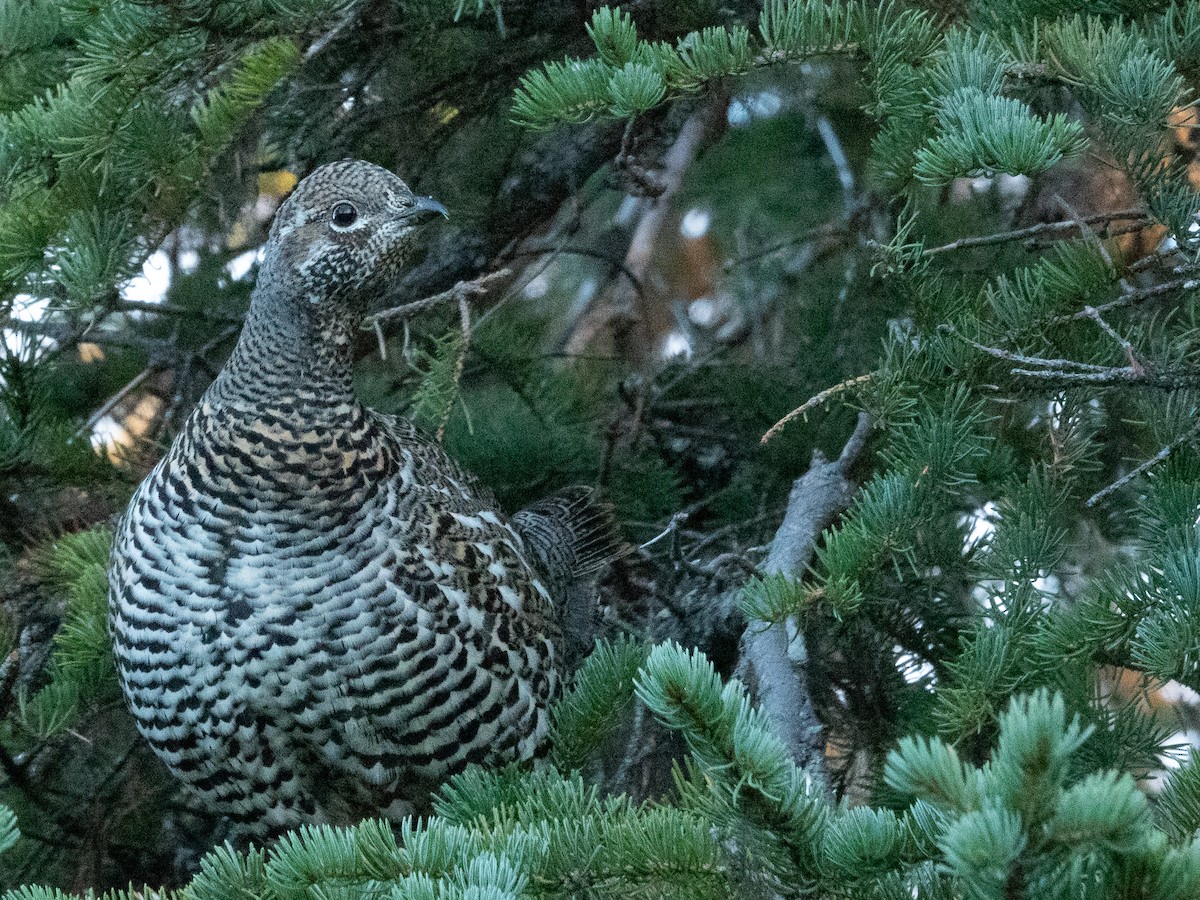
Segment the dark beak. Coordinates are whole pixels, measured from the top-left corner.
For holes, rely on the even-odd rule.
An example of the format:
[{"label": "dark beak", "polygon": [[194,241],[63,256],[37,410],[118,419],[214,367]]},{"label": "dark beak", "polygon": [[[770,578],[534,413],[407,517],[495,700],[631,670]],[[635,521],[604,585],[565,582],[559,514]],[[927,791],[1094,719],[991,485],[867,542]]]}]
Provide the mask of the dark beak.
[{"label": "dark beak", "polygon": [[416,197],[414,203],[409,212],[410,216],[417,222],[424,222],[438,215],[448,219],[450,214],[443,205],[432,197]]}]

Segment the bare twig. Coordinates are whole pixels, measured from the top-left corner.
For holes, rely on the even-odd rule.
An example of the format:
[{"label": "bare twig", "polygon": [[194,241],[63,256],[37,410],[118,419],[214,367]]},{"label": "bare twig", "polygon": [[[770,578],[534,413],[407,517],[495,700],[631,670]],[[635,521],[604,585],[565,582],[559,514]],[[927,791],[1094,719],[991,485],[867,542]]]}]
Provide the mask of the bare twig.
[{"label": "bare twig", "polygon": [[1055,200],[1070,218],[1068,222],[1078,227],[1082,235],[1096,248],[1111,270],[1116,270],[1111,255],[1098,236],[1088,220],[1080,215],[1070,203],[1058,193],[1054,193],[1053,196]]},{"label": "bare twig", "polygon": [[696,502],[674,513],[667,525],[659,534],[638,546],[636,550],[644,550],[656,544],[663,539],[675,533],[697,512],[706,506],[710,500],[705,499]]},{"label": "bare twig", "polygon": [[147,379],[161,371],[164,367],[160,364],[149,365],[92,413],[82,427],[76,432],[76,437],[81,437],[90,434],[102,418],[107,415],[131,393],[143,384]]},{"label": "bare twig", "polygon": [[364,322],[364,327],[374,327],[376,324],[396,318],[406,318],[432,307],[451,302],[461,303],[469,299],[486,294],[494,282],[512,275],[508,268],[503,268],[471,280],[460,281],[450,288],[435,295],[387,309],[369,316]]},{"label": "bare twig", "polygon": [[[1064,197],[1056,193],[1053,197],[1078,226],[1084,236],[1098,251],[1111,271],[1116,273],[1117,269],[1110,253],[1091,226]],[[1094,320],[1105,333],[1121,346],[1130,364],[1130,368],[1140,373],[1145,369],[1135,355],[1131,342],[1119,335],[1115,330],[1103,317],[1100,311],[1089,305],[1082,310],[1088,317]],[[1124,292],[1132,289],[1126,279],[1122,276],[1121,283]]]},{"label": "bare twig", "polygon": [[[986,235],[965,237],[943,245],[924,250],[923,255],[932,256],[954,251],[1009,242],[1051,233],[1059,233],[1079,229],[1081,222],[1089,225],[1124,220],[1136,220],[1137,224],[1129,230],[1139,230],[1154,224],[1140,209],[1127,209],[1104,213],[1064,222],[1042,223],[1018,229]],[[1104,229],[1107,237],[1113,234]]]},{"label": "bare twig", "polygon": [[130,347],[140,349],[150,354],[161,354],[169,349],[169,341],[124,332],[95,328],[93,323],[80,327],[37,321],[24,321],[10,318],[2,324],[4,329],[49,339],[54,342],[57,351],[62,352],[75,349],[81,341],[106,346]]},{"label": "bare twig", "polygon": [[816,129],[834,166],[843,192],[844,218],[847,222],[852,217],[858,204],[856,192],[856,183],[854,175],[836,132],[828,118],[819,114],[816,119]]},{"label": "bare twig", "polygon": [[309,45],[304,54],[304,60],[307,62],[320,53],[345,31],[358,21],[360,15],[360,11],[357,6],[352,6],[349,11],[345,14],[330,28],[320,35]]},{"label": "bare twig", "polygon": [[374,320],[370,324],[374,331],[381,360],[387,360],[387,354],[386,341],[382,327],[378,320]]},{"label": "bare twig", "polygon": [[1117,333],[1096,308],[1089,305],[1083,309],[1084,314],[1095,321],[1105,333],[1121,346],[1130,364],[1129,368],[1137,373],[1144,373],[1145,368],[1137,358],[1132,345],[1128,340]]},{"label": "bare twig", "polygon": [[818,239],[840,237],[848,234],[848,228],[844,222],[826,223],[807,230],[799,234],[764,248],[757,249],[736,258],[727,261],[724,265],[724,271],[728,272],[736,267],[786,249]]},{"label": "bare twig", "polygon": [[[756,67],[769,67],[784,63],[797,62],[797,55],[791,51],[781,50],[776,50],[768,53],[758,55],[753,58],[752,65]],[[860,45],[855,42],[849,42],[842,44],[835,44],[821,49],[822,55],[852,55],[860,52]]]},{"label": "bare twig", "polygon": [[1200,286],[1200,280],[1195,272],[1188,276],[1165,282],[1145,288],[1136,289],[1126,292],[1120,299],[1127,303],[1135,305],[1145,300],[1153,298],[1179,290],[1194,290]]},{"label": "bare twig", "polygon": [[6,715],[20,671],[20,653],[19,649],[13,649],[0,664],[0,720]]},{"label": "bare twig", "polygon": [[[1097,239],[1109,239],[1128,234],[1134,234],[1155,226],[1155,222],[1149,220],[1123,225],[1103,225],[1102,234],[1097,235]],[[1044,249],[1053,245],[1053,241],[1031,238],[1024,241],[1022,245],[1025,250],[1032,251]]]},{"label": "bare twig", "polygon": [[1168,458],[1175,448],[1200,435],[1200,418],[1190,428],[1176,437],[1150,458],[1146,460],[1112,483],[1090,497],[1086,502],[1087,507],[1092,507],[1122,487],[1140,476],[1159,463],[1164,461]]},{"label": "bare twig", "polygon": [[630,270],[623,260],[617,259],[602,251],[587,247],[571,246],[555,246],[551,247],[531,245],[512,252],[511,256],[516,258],[549,254],[555,256],[562,254],[583,256],[601,260],[628,279],[630,284],[639,296],[643,297],[645,292],[642,280]]},{"label": "bare twig", "polygon": [[638,164],[633,155],[635,128],[639,118],[635,116],[629,119],[622,137],[620,150],[614,158],[613,167],[616,172],[625,172],[636,187],[635,195],[639,192],[646,197],[656,197],[664,191],[665,184],[661,175]]},{"label": "bare twig", "polygon": [[114,312],[143,312],[158,315],[200,319],[202,320],[243,323],[244,316],[187,307],[165,302],[138,301],[132,300],[120,300],[113,309]]},{"label": "bare twig", "polygon": [[837,394],[851,387],[868,382],[873,378],[875,373],[868,373],[848,379],[822,391],[812,397],[803,404],[790,412],[772,426],[762,437],[760,442],[764,444],[777,435],[793,420],[825,402]]},{"label": "bare twig", "polygon": [[[823,766],[824,744],[804,669],[807,658],[806,643],[793,618],[782,622],[750,621],[741,636],[739,668],[755,691],[758,704],[800,765],[816,783],[827,784]],[[815,450],[809,471],[794,482],[784,518],[770,545],[763,569],[767,575],[778,573],[797,576],[807,567],[819,535],[851,503],[856,487],[849,479],[849,471],[861,453],[870,430],[870,417],[861,412],[856,427],[837,460],[830,462]]]},{"label": "bare twig", "polygon": [[965,336],[951,325],[943,324],[940,329],[955,336],[976,350],[1018,366],[1010,370],[1011,374],[1066,383],[1086,383],[1096,385],[1137,385],[1172,390],[1200,385],[1200,373],[1180,370],[1156,370],[1140,366],[1113,367],[1059,358],[1039,358],[981,344]]},{"label": "bare twig", "polygon": [[680,525],[687,520],[688,516],[687,512],[681,510],[673,515],[665,528],[652,538],[637,546],[637,550],[645,550],[676,532]]},{"label": "bare twig", "polygon": [[1200,376],[1165,379],[1161,377],[1149,378],[1139,375],[1127,367],[1113,367],[1106,370],[1093,372],[1072,372],[1064,369],[1048,368],[1028,369],[1019,367],[1011,369],[1011,374],[1064,384],[1075,383],[1103,386],[1113,386],[1125,384],[1139,384],[1171,390],[1200,383]]},{"label": "bare twig", "polygon": [[699,560],[702,551],[726,538],[732,537],[740,531],[754,529],[770,520],[774,520],[778,510],[761,513],[743,521],[734,522],[705,533],[683,533],[696,541],[689,548],[689,552],[694,560]]},{"label": "bare twig", "polygon": [[[1079,225],[1082,234],[1098,251],[1111,271],[1116,272],[1118,268],[1107,248],[1092,228],[1062,196],[1056,193],[1054,197],[1060,205]],[[1121,346],[1130,364],[1130,368],[1139,373],[1144,371],[1144,367],[1138,359],[1130,342],[1118,334],[1103,317],[1100,311],[1089,305],[1082,311],[1091,318],[1115,341]],[[1134,289],[1123,275],[1120,280],[1123,293]]]},{"label": "bare twig", "polygon": [[[1199,273],[1193,273],[1184,277],[1143,288],[1128,290],[1113,300],[1094,306],[1095,311],[1102,314],[1127,306],[1135,306],[1142,302],[1181,290],[1193,290],[1200,287]],[[1089,310],[1085,309],[1074,313],[1061,315],[1050,320],[1050,324],[1058,325],[1093,317]]]}]

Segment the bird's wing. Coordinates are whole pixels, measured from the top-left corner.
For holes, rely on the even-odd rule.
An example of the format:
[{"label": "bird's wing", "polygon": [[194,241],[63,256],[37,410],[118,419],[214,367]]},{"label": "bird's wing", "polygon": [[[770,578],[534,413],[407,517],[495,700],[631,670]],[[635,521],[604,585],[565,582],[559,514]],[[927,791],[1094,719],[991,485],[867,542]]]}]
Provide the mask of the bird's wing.
[{"label": "bird's wing", "polygon": [[452,579],[464,590],[474,590],[493,597],[496,591],[515,591],[521,598],[519,604],[525,618],[536,620],[551,616],[552,599],[541,576],[550,574],[543,570],[539,556],[526,542],[526,538],[499,506],[493,494],[457,465],[441,447],[421,434],[412,423],[401,417],[375,414],[380,424],[401,450],[411,457],[413,468],[411,489],[421,492],[427,506],[421,531],[430,553],[454,565],[457,571]]},{"label": "bird's wing", "polygon": [[419,464],[442,475],[445,480],[464,487],[477,497],[481,505],[491,509],[498,509],[498,504],[492,492],[459,466],[442,447],[428,438],[409,420],[403,417],[369,410],[369,414],[395,443],[413,454]]}]

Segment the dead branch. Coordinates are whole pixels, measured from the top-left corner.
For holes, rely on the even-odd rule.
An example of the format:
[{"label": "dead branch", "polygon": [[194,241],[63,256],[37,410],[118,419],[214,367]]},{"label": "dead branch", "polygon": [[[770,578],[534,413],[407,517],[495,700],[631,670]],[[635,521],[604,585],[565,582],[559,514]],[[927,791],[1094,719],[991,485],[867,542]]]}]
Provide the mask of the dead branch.
[{"label": "dead branch", "polygon": [[1200,419],[1193,426],[1183,433],[1177,436],[1155,454],[1115,481],[1090,497],[1086,502],[1087,507],[1093,507],[1105,498],[1148,471],[1154,466],[1166,460],[1176,447],[1196,438],[1200,433]]},{"label": "dead branch", "polygon": [[[1178,370],[1153,369],[1139,364],[1121,367],[1107,366],[1067,359],[1034,357],[982,344],[965,336],[951,325],[945,323],[939,329],[953,335],[975,349],[997,359],[1016,364],[1009,374],[1066,384],[1076,383],[1103,386],[1115,386],[1122,385],[1151,387],[1170,391],[1200,385],[1200,373]],[[1085,311],[1084,315],[1091,318]]]},{"label": "dead branch", "polygon": [[818,393],[776,422],[762,437],[760,442],[764,444],[777,435],[793,420],[825,402],[837,394],[857,385],[867,383],[874,377],[875,373],[869,373],[851,378],[832,386]]},{"label": "dead branch", "polygon": [[[804,637],[793,618],[780,622],[749,621],[741,637],[739,671],[754,692],[759,705],[798,763],[816,781],[826,785],[823,732],[809,691],[805,669],[807,653]],[[857,425],[838,458],[831,462],[815,450],[809,470],[794,482],[784,517],[771,543],[762,569],[768,575],[779,573],[799,578],[811,559],[818,537],[850,503],[857,487],[849,478],[849,471],[861,453],[870,430],[870,418],[860,412]]]},{"label": "dead branch", "polygon": [[460,281],[450,288],[435,295],[387,309],[369,316],[364,322],[364,328],[374,328],[380,323],[396,318],[408,318],[427,309],[446,303],[453,302],[460,304],[470,299],[486,294],[494,282],[508,277],[512,274],[510,269],[502,268],[474,279]]},{"label": "dead branch", "polygon": [[990,234],[960,238],[947,244],[923,250],[923,256],[932,256],[954,251],[1021,240],[1045,234],[1055,234],[1080,229],[1081,225],[1103,224],[1101,237],[1116,236],[1117,232],[1109,229],[1106,224],[1114,221],[1135,220],[1136,225],[1130,226],[1129,231],[1137,231],[1154,224],[1141,209],[1125,209],[1062,222],[1041,223],[1023,228]]}]

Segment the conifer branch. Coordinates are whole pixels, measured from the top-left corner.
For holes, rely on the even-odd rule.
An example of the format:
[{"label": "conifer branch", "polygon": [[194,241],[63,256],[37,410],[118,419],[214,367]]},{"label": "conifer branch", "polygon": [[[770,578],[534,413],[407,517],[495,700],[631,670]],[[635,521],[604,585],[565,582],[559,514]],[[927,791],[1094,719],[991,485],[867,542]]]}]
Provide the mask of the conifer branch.
[{"label": "conifer branch", "polygon": [[[760,461],[735,455],[680,486],[677,471],[698,472],[688,452],[633,449],[660,468],[623,486],[641,508],[683,509],[662,534],[671,558],[638,560],[664,582],[681,571],[705,578],[704,604],[673,605],[713,645],[745,624],[742,665],[788,744],[779,744],[739,690],[682,648],[655,651],[642,694],[688,739],[701,766],[671,800],[644,808],[553,770],[468,771],[447,787],[430,821],[387,824],[309,828],[264,853],[211,852],[187,893],[197,899],[388,894],[407,897],[622,896],[1052,897],[1087,885],[1160,897],[1200,897],[1200,764],[1168,776],[1157,827],[1133,778],[1157,765],[1167,738],[1134,712],[1093,698],[1098,658],[1200,687],[1195,396],[1195,322],[1195,194],[1168,140],[1200,67],[1200,5],[1155,3],[1135,17],[1054,15],[1029,0],[974,4],[972,17],[945,21],[913,4],[867,0],[766,0],[755,32],[748,4],[733,4],[717,29],[680,2],[641,39],[632,19],[657,3],[598,9],[590,24],[595,58],[553,63],[523,83],[526,122],[628,119],[566,130],[518,142],[463,181],[431,147],[476,129],[506,77],[583,34],[571,5],[505,3],[507,38],[497,47],[437,34],[453,13],[499,11],[499,2],[430,0],[365,6],[342,0],[154,4],[0,2],[0,132],[0,264],[10,286],[55,302],[42,322],[12,324],[72,374],[70,352],[82,338],[136,352],[108,354],[103,377],[145,383],[151,370],[195,359],[178,334],[223,312],[121,302],[114,289],[182,218],[218,161],[309,162],[358,152],[471,192],[488,217],[439,241],[371,328],[440,304],[457,303],[462,326],[436,342],[413,406],[439,432],[453,403],[472,399],[471,378],[460,384],[469,342],[482,354],[501,315],[471,327],[467,303],[485,260],[495,265],[609,161],[635,178],[649,254],[663,179],[629,162],[634,133],[683,120],[644,114],[753,69],[836,53],[862,71],[866,113],[878,122],[869,156],[875,186],[911,199],[885,252],[887,283],[852,328],[833,315],[827,331],[848,333],[885,316],[891,330],[882,362],[846,341],[857,377],[822,391],[762,436],[851,389],[889,429],[879,468],[835,527],[817,536],[854,490],[848,471],[867,434],[864,420],[835,463],[819,459],[794,485],[763,576],[745,587],[740,621],[726,592],[712,600],[715,578],[739,582],[755,553],[698,555],[763,524]],[[936,184],[963,172],[1044,169],[1081,146],[1080,124],[1141,194],[1140,207],[923,246],[912,214],[931,200],[912,174]],[[597,446],[547,405],[576,407],[579,372],[531,368],[547,356],[520,318],[521,343],[488,356],[549,437],[538,445],[506,416],[497,469],[586,457]],[[788,756],[822,757],[801,658],[816,637],[832,651],[810,670],[822,690],[848,693],[836,724],[862,758],[907,729],[940,739],[902,740],[882,774],[849,811],[814,802]],[[31,733],[61,733],[105,674],[103,553],[87,554],[87,603],[71,598],[48,685],[19,711]],[[1168,392],[1133,396],[1159,451],[1087,501],[1131,500],[1095,525],[1119,522],[1120,553],[1082,567],[1068,528],[1082,515],[1080,485],[1121,450],[1108,385],[1150,385]],[[556,763],[578,765],[621,715],[643,648],[603,655],[555,714]],[[629,404],[636,438],[675,415],[691,444],[719,444],[721,403],[744,410],[778,382],[751,372],[735,401],[692,368],[678,379],[681,397],[658,403],[644,390]],[[54,444],[5,371],[0,399],[0,462],[21,495],[26,464],[40,476]],[[14,657],[0,669],[1,767],[38,784],[49,810],[84,802],[84,787],[56,788],[45,743],[11,761],[20,726],[3,695],[20,696]],[[640,245],[609,256],[605,303],[644,312]],[[1047,254],[978,286],[982,254],[957,271],[952,251],[1017,242]],[[853,189],[865,177],[816,118],[851,218],[868,205]],[[1154,255],[1127,267],[1108,258],[1104,238],[1172,236]],[[729,265],[827,237],[842,247],[852,225],[818,228]],[[89,393],[76,404],[63,434],[117,402]],[[24,840],[63,843],[20,803]],[[1176,316],[1120,315],[1160,297],[1180,298]],[[1040,585],[1065,574],[1082,587],[1065,604]],[[1012,694],[1050,681],[1064,692],[1011,705]],[[617,484],[621,466],[614,428],[603,470]],[[1134,288],[1122,278],[1161,265],[1160,282]],[[496,58],[483,91],[472,67],[480,52]],[[78,815],[67,853],[92,851]],[[1051,402],[1021,378],[1068,385]],[[966,516],[995,526],[986,539],[971,538]],[[188,220],[215,247],[214,217]],[[35,48],[59,60],[33,79]],[[19,897],[63,900],[55,889],[24,888]],[[864,262],[847,247],[847,286]],[[813,577],[800,580],[819,539]]]},{"label": "conifer branch", "polygon": [[137,375],[111,396],[92,413],[77,433],[78,436],[90,435],[97,424],[128,396],[142,385],[148,379],[164,369],[161,364],[154,364],[145,368]]},{"label": "conifer branch", "polygon": [[[1136,306],[1146,301],[1151,300],[1181,291],[1195,290],[1200,287],[1200,279],[1197,272],[1151,286],[1126,290],[1113,300],[1093,306],[1094,313],[1104,314],[1128,306]],[[1050,324],[1064,324],[1085,319],[1094,318],[1093,312],[1085,309],[1059,316],[1050,320]]]},{"label": "conifer branch", "polygon": [[[1200,288],[1200,278],[1194,273],[1189,275],[1157,284],[1144,288],[1127,291],[1112,304],[1112,306],[1129,304],[1133,305],[1177,291],[1191,291]],[[1109,306],[1097,306],[1097,310],[1106,311]],[[1083,316],[1089,315],[1084,311]]]},{"label": "conifer branch", "polygon": [[0,854],[4,853],[14,845],[20,837],[20,833],[16,817],[12,810],[4,804],[0,804]]},{"label": "conifer branch", "polygon": [[459,397],[461,381],[471,341],[471,323],[469,303],[465,295],[458,298],[461,335],[457,352],[454,362],[451,380],[452,390],[448,395],[437,424],[436,437],[439,444],[444,441],[446,427],[453,409],[453,404]]},{"label": "conifer branch", "polygon": [[1136,373],[1145,373],[1145,366],[1138,360],[1132,344],[1129,340],[1118,334],[1097,309],[1089,305],[1082,310],[1085,316],[1094,320],[1101,329],[1120,346],[1129,361],[1129,369]]},{"label": "conifer branch", "polygon": [[158,315],[200,319],[208,321],[233,322],[240,324],[244,321],[244,316],[236,315],[215,310],[183,306],[167,302],[138,301],[121,299],[112,308],[114,312],[134,312]]}]

